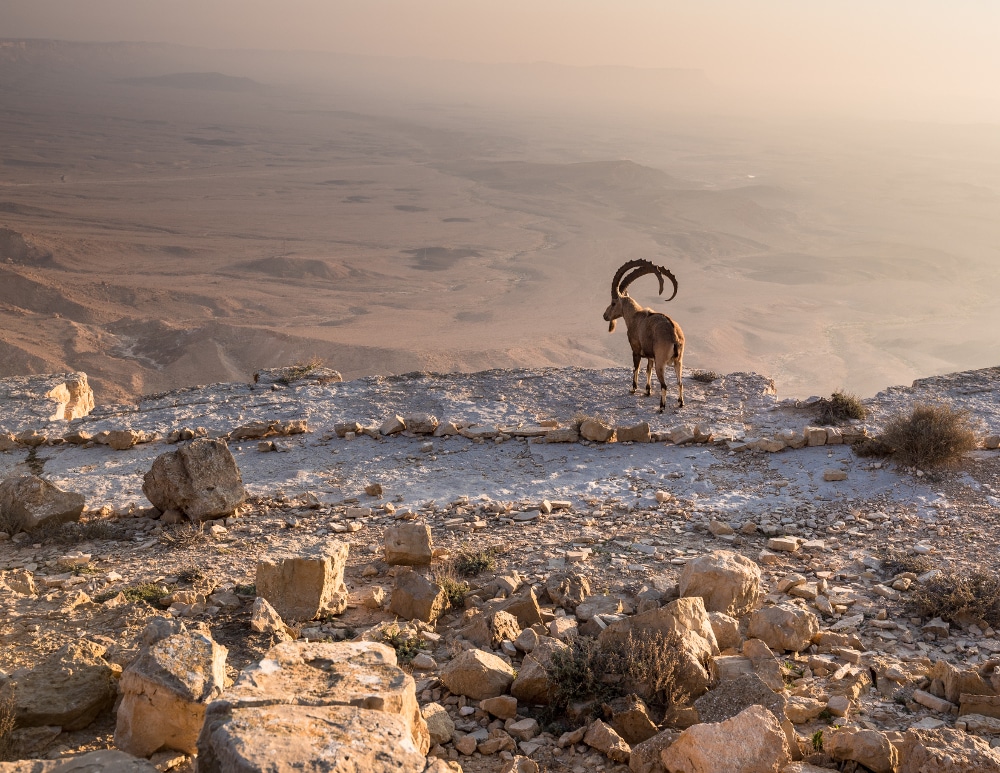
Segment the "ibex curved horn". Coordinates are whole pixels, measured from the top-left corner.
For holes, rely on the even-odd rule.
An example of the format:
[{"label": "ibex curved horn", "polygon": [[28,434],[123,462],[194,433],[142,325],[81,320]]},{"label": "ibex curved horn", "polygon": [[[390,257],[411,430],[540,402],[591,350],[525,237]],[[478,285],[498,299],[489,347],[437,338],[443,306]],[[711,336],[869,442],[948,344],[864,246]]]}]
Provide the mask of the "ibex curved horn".
[{"label": "ibex curved horn", "polygon": [[678,283],[672,272],[662,266],[657,266],[648,261],[630,261],[630,263],[638,263],[640,264],[632,273],[625,277],[620,279],[617,288],[619,293],[624,292],[631,283],[641,276],[651,273],[655,273],[659,282],[659,294],[662,295],[664,287],[664,277],[669,278],[674,288],[672,295],[665,301],[670,301],[676,296],[678,289]]},{"label": "ibex curved horn", "polygon": [[631,269],[639,267],[654,265],[649,261],[640,259],[636,259],[627,262],[620,267],[613,278],[611,288],[611,298],[613,302],[620,297],[621,291],[619,286],[623,276]]}]

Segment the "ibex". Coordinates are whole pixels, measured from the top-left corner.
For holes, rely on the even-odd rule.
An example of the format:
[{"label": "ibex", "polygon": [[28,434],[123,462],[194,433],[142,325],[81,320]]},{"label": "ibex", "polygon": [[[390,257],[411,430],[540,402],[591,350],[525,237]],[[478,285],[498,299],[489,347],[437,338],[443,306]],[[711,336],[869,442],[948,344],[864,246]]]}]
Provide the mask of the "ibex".
[{"label": "ibex", "polygon": [[[658,277],[661,295],[664,287],[664,277],[669,278],[675,290],[668,300],[676,296],[678,285],[676,279],[670,271],[647,260],[633,260],[627,262],[618,269],[612,281],[611,302],[604,313],[604,319],[609,322],[609,332],[614,332],[618,318],[624,318],[627,329],[627,335],[633,354],[632,394],[638,389],[638,373],[641,360],[647,357],[646,394],[651,395],[651,373],[654,367],[661,387],[659,412],[664,412],[666,401],[665,366],[673,365],[676,375],[679,396],[678,407],[683,406],[682,364],[684,337],[679,325],[666,315],[641,306],[626,293],[627,287],[640,276],[652,273]],[[630,269],[636,270],[625,276]]]}]

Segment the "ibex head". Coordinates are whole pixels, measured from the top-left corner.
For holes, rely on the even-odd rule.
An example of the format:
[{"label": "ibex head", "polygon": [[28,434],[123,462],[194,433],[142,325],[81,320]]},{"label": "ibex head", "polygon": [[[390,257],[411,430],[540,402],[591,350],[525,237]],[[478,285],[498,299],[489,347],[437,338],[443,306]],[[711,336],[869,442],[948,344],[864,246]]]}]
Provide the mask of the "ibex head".
[{"label": "ibex head", "polygon": [[[655,274],[659,282],[659,293],[662,294],[664,287],[664,277],[669,278],[674,288],[673,294],[666,301],[672,300],[676,295],[678,288],[677,280],[670,271],[664,267],[658,266],[646,260],[636,259],[627,262],[620,267],[612,280],[611,295],[611,302],[605,311],[603,317],[609,324],[609,332],[614,332],[617,319],[623,317],[622,301],[623,297],[627,297],[627,287],[640,276],[651,273]],[[625,274],[631,269],[636,269],[626,277]]]}]

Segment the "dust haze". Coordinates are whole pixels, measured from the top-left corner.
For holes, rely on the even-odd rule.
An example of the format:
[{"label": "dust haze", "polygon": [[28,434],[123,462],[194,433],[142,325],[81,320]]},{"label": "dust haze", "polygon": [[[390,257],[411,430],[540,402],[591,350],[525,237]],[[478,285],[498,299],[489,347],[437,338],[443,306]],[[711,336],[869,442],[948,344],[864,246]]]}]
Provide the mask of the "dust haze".
[{"label": "dust haze", "polygon": [[10,39],[0,41],[0,376],[84,369],[103,403],[198,383],[250,379],[256,369],[318,358],[350,378],[371,374],[542,366],[627,367],[631,359],[623,329],[610,336],[601,317],[618,264],[644,257],[671,268],[681,285],[676,299],[663,304],[653,279],[636,281],[632,295],[678,320],[687,336],[687,369],[761,372],[776,379],[781,396],[823,395],[841,387],[866,395],[913,378],[1000,363],[1000,310],[996,302],[1000,247],[1000,132],[987,99],[977,117],[937,100],[934,121],[919,115],[919,98],[894,111],[867,93],[851,106],[835,95],[792,101],[738,87],[703,67],[446,60],[432,57],[270,50],[219,50],[162,43],[108,43]]}]

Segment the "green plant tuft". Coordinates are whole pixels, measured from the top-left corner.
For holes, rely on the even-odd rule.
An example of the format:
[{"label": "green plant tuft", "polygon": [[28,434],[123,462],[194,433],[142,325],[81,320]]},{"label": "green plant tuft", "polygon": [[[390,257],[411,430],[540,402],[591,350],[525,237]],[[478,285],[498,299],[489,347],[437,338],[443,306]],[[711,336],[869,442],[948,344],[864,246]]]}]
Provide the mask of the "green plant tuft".
[{"label": "green plant tuft", "polygon": [[969,411],[954,408],[947,404],[916,404],[909,413],[899,413],[889,419],[879,439],[893,449],[893,458],[898,464],[925,469],[956,466],[967,452],[974,450],[978,446]]},{"label": "green plant tuft", "polygon": [[465,577],[474,577],[482,573],[493,571],[496,567],[496,558],[499,551],[493,547],[482,549],[475,549],[465,548],[459,551],[452,562],[455,572],[459,575]]},{"label": "green plant tuft", "polygon": [[390,625],[381,632],[379,640],[394,649],[401,664],[406,664],[412,661],[426,642],[420,635],[402,630],[397,625]]}]

